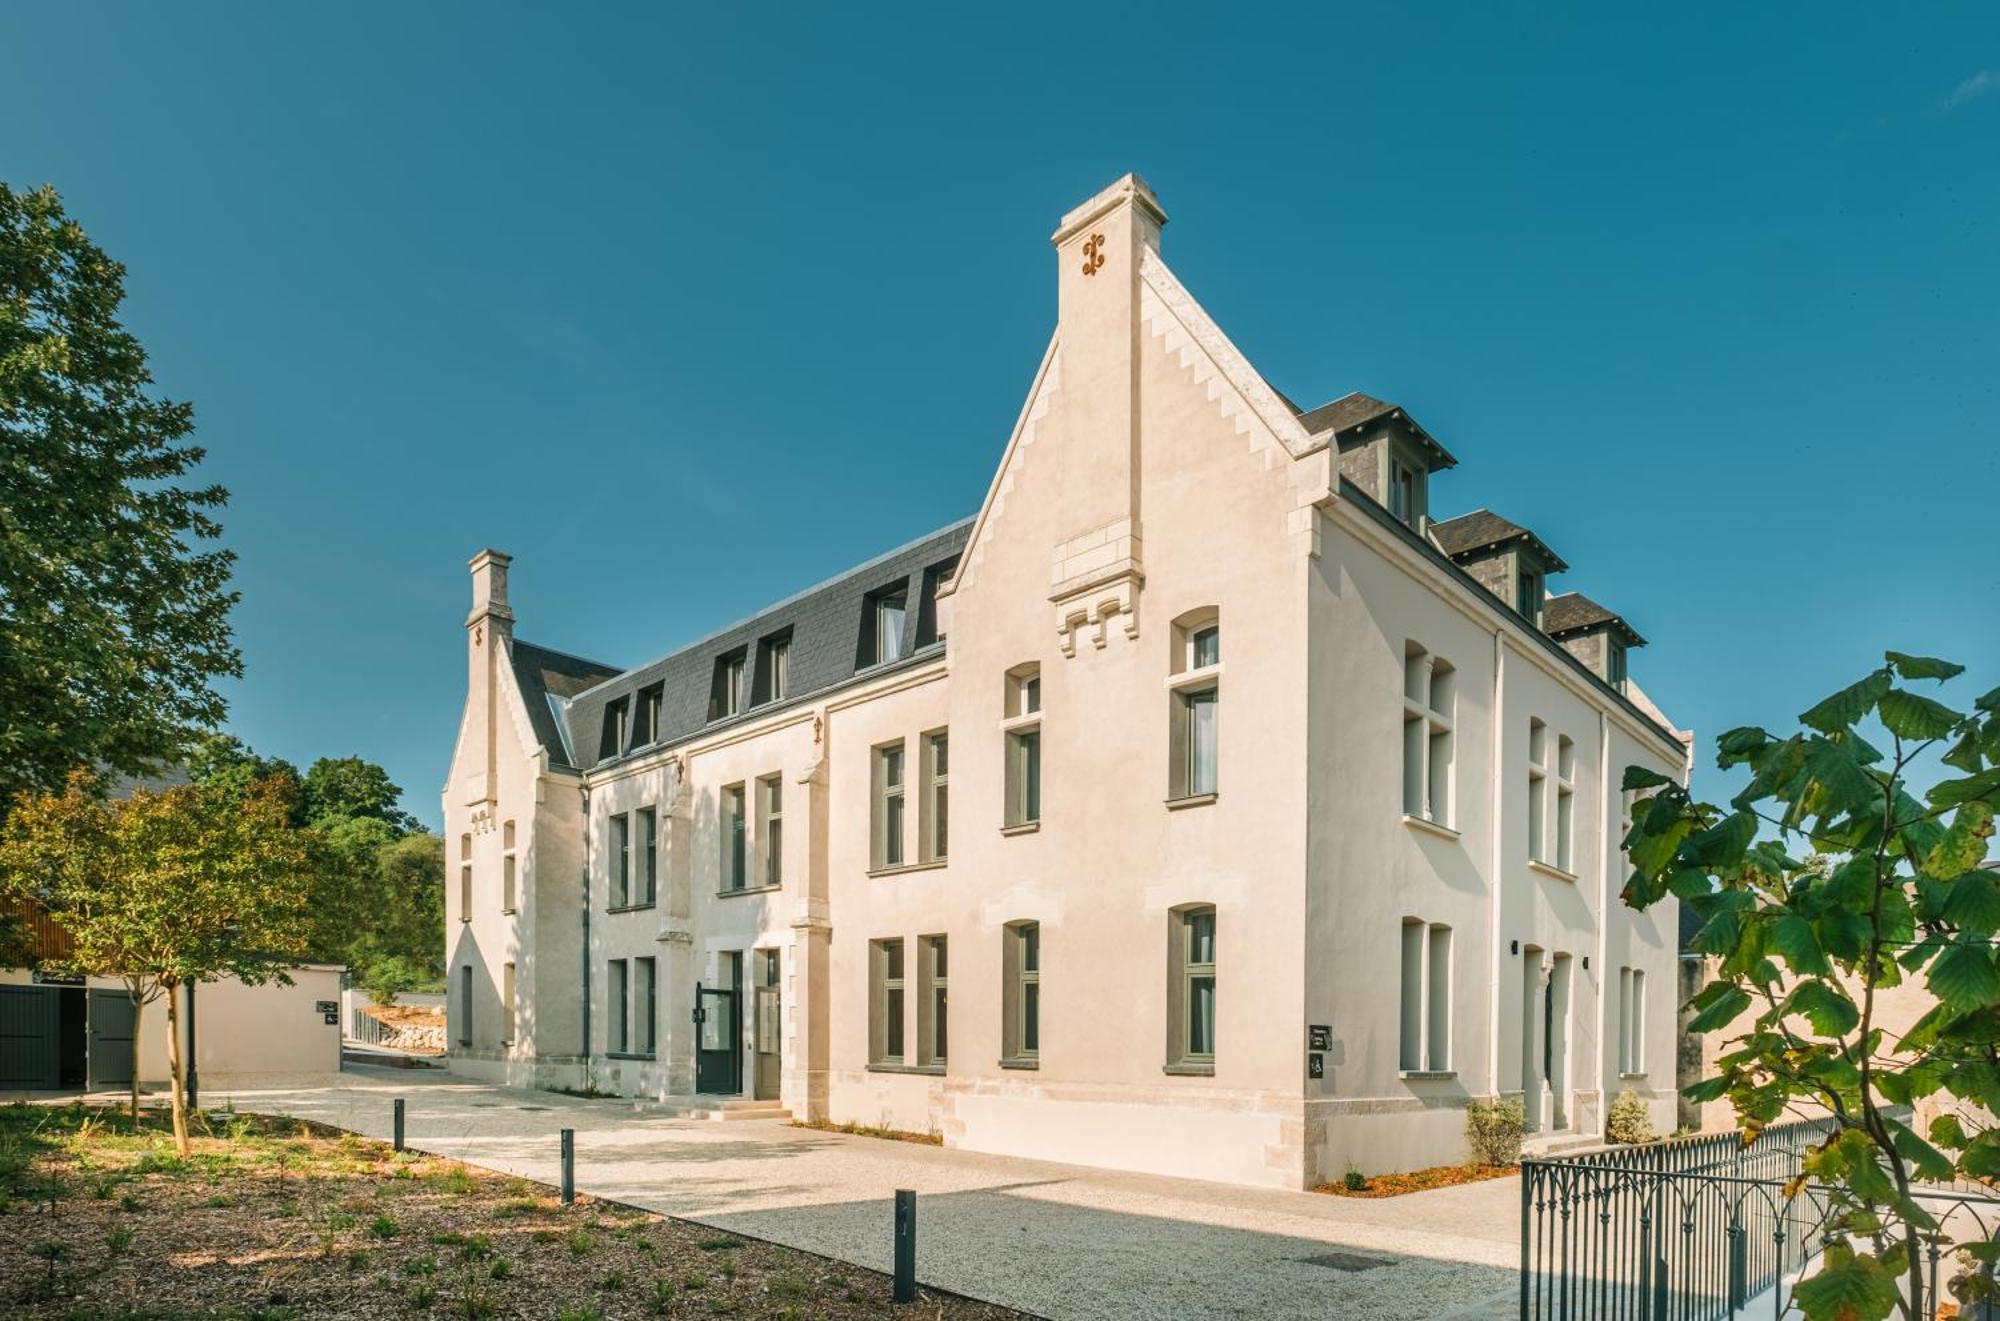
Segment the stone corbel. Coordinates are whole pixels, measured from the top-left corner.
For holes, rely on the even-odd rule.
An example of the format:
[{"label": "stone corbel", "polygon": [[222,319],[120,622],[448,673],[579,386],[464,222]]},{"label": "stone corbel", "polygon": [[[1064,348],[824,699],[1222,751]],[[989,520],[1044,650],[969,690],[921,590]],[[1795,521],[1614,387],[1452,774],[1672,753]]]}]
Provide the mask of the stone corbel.
[{"label": "stone corbel", "polygon": [[1055,593],[1051,598],[1055,608],[1057,636],[1063,655],[1071,658],[1075,657],[1078,634],[1087,635],[1094,649],[1102,649],[1107,645],[1111,623],[1115,618],[1127,639],[1136,641],[1139,635],[1138,597],[1144,576],[1135,565],[1127,565],[1109,576]]}]

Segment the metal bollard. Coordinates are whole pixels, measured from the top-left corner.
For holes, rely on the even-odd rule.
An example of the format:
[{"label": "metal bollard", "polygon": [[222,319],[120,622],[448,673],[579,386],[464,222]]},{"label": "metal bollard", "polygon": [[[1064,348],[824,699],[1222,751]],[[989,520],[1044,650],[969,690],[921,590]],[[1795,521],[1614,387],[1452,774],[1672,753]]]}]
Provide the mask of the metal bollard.
[{"label": "metal bollard", "polygon": [[896,1190],[895,1195],[894,1234],[894,1301],[898,1303],[916,1302],[916,1193],[912,1190]]},{"label": "metal bollard", "polygon": [[574,1129],[565,1128],[560,1131],[561,1141],[561,1160],[560,1197],[562,1205],[571,1205],[574,1201]]},{"label": "metal bollard", "polygon": [[405,1151],[405,1100],[399,1097],[394,1099],[393,1112],[393,1150],[399,1153]]}]

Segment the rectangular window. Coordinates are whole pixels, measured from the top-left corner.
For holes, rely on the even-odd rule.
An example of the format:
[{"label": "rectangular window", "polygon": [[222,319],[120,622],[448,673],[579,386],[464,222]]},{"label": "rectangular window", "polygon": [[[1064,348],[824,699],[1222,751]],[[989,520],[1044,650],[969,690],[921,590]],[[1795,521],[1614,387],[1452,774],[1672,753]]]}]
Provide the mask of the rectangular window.
[{"label": "rectangular window", "polygon": [[503,972],[501,996],[502,1004],[501,1016],[503,1044],[512,1044],[515,1034],[516,998],[516,964],[510,961],[503,964]]},{"label": "rectangular window", "polygon": [[1015,922],[1005,927],[1003,953],[1003,1054],[1008,1061],[1032,1065],[1039,1057],[1039,924],[1035,922]]},{"label": "rectangular window", "polygon": [[905,750],[901,741],[874,749],[873,863],[876,870],[901,866],[904,861],[904,772]]},{"label": "rectangular window", "polygon": [[1421,531],[1426,512],[1425,484],[1426,474],[1398,454],[1389,460],[1389,510],[1396,519],[1412,529]]},{"label": "rectangular window", "polygon": [[1010,732],[1007,736],[1006,792],[1007,796],[1005,824],[1010,827],[1037,823],[1040,815],[1040,733],[1037,727]]},{"label": "rectangular window", "polygon": [[607,864],[609,868],[609,907],[620,908],[628,906],[630,901],[630,824],[627,816],[621,814],[608,818],[609,844],[607,851]]},{"label": "rectangular window", "polygon": [[600,761],[617,757],[626,750],[629,731],[629,698],[621,697],[608,702],[604,710],[599,756]]},{"label": "rectangular window", "polygon": [[1190,653],[1189,662],[1190,668],[1206,668],[1219,663],[1219,627],[1209,626],[1195,630],[1191,635],[1189,645]]},{"label": "rectangular window", "polygon": [[1173,991],[1175,1032],[1169,1063],[1184,1065],[1212,1065],[1215,1054],[1216,1014],[1216,909],[1206,906],[1179,910],[1174,915],[1170,956],[1174,977]]},{"label": "rectangular window", "polygon": [[1451,928],[1411,918],[1403,921],[1401,948],[1400,1070],[1407,1073],[1451,1071]]},{"label": "rectangular window", "polygon": [[928,1066],[944,1067],[948,1057],[948,969],[946,936],[938,935],[919,938],[919,1021],[918,1064]]},{"label": "rectangular window", "polygon": [[657,895],[657,817],[655,809],[649,807],[638,810],[635,814],[638,826],[638,881],[636,902],[643,905],[654,905]]},{"label": "rectangular window", "polygon": [[501,908],[504,913],[516,912],[518,902],[516,848],[516,828],[514,820],[504,822],[502,831],[503,863],[503,884],[501,900]]},{"label": "rectangular window", "polygon": [[937,595],[942,583],[955,571],[958,561],[955,555],[952,559],[927,567],[923,573],[916,631],[916,647],[921,648],[937,643],[943,636],[938,617]]},{"label": "rectangular window", "polygon": [[716,659],[712,679],[708,721],[715,721],[735,715],[742,711],[744,703],[744,676],[746,653],[740,648]]},{"label": "rectangular window", "polygon": [[865,598],[861,638],[857,656],[858,668],[888,663],[904,656],[904,632],[907,615],[907,584],[899,583],[871,593]]},{"label": "rectangular window", "polygon": [[641,689],[637,696],[637,707],[633,727],[631,747],[636,749],[656,743],[660,736],[664,683],[656,683]]},{"label": "rectangular window", "polygon": [[1217,791],[1217,730],[1218,688],[1211,687],[1174,694],[1178,708],[1177,734],[1179,746],[1176,753],[1177,772],[1173,797],[1210,795]]},{"label": "rectangular window", "polygon": [[1455,751],[1455,671],[1449,663],[1413,643],[1406,646],[1403,705],[1403,798],[1405,815],[1448,827],[1452,825],[1453,767]]},{"label": "rectangular window", "polygon": [[1626,645],[1621,641],[1607,636],[1605,640],[1606,654],[1606,680],[1615,689],[1622,693],[1626,691],[1628,676],[1627,665],[1628,661]]},{"label": "rectangular window", "polygon": [[940,731],[924,735],[921,745],[923,760],[923,795],[920,804],[920,860],[939,861],[948,855],[948,786],[949,754],[947,733]]},{"label": "rectangular window", "polygon": [[461,966],[459,1008],[459,1045],[469,1048],[473,1042],[473,969],[469,964]]},{"label": "rectangular window", "polygon": [[470,862],[460,865],[459,921],[469,923],[472,913],[473,887],[473,870]]},{"label": "rectangular window", "polygon": [[1531,861],[1546,861],[1547,795],[1547,726],[1538,719],[1530,719],[1527,782],[1527,833],[1528,855]]},{"label": "rectangular window", "polygon": [[1544,591],[1542,574],[1529,569],[1519,568],[1516,574],[1516,612],[1539,628],[1542,624]]},{"label": "rectangular window", "polygon": [[782,884],[783,832],[783,798],[782,775],[774,774],[758,779],[759,843],[760,863],[759,882],[765,886],[776,886]]},{"label": "rectangular window", "polygon": [[720,791],[721,875],[721,888],[725,890],[740,890],[747,886],[746,851],[745,791],[742,784],[726,786]]},{"label": "rectangular window", "polygon": [[633,1049],[635,1053],[651,1056],[655,1051],[656,1027],[656,960],[652,957],[633,959]]},{"label": "rectangular window", "polygon": [[607,965],[606,990],[606,1035],[607,1050],[612,1053],[626,1053],[628,1046],[629,1003],[628,998],[628,966],[626,960],[612,960]]},{"label": "rectangular window", "polygon": [[1620,969],[1619,1071],[1626,1076],[1646,1073],[1644,1049],[1645,1009],[1645,972],[1630,966]]},{"label": "rectangular window", "polygon": [[873,988],[871,999],[871,1061],[878,1064],[902,1064],[904,1056],[904,949],[902,939],[896,938],[871,942],[871,965]]},{"label": "rectangular window", "polygon": [[1556,770],[1556,855],[1555,864],[1559,870],[1573,874],[1576,870],[1574,856],[1574,803],[1575,751],[1573,741],[1565,736],[1559,737]]},{"label": "rectangular window", "polygon": [[763,638],[758,641],[752,703],[756,705],[782,700],[790,695],[789,672],[789,652],[793,632],[788,628]]}]

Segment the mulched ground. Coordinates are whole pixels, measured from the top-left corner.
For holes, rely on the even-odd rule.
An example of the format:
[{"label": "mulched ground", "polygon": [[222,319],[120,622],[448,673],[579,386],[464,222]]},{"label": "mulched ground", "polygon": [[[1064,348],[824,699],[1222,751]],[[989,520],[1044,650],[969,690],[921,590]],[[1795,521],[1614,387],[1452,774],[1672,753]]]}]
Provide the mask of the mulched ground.
[{"label": "mulched ground", "polygon": [[1348,1197],[1363,1198],[1382,1198],[1511,1176],[1518,1173],[1519,1166],[1467,1164],[1434,1167],[1396,1174],[1369,1176],[1360,1189],[1351,1189],[1338,1182],[1318,1186],[1312,1191]]},{"label": "mulched ground", "polygon": [[937,1321],[1009,1321],[1024,1314],[924,1289],[914,1307],[896,1308],[887,1276],[587,1197],[564,1209],[550,1187],[433,1157],[394,1153],[388,1145],[299,1121],[211,1112],[201,1118],[192,1156],[176,1157],[163,1114],[147,1113],[136,1132],[119,1110],[0,1106],[0,1316],[71,1321],[171,1321],[198,1316],[283,1321],[293,1318],[553,1318],[570,1321],[736,1316],[759,1321],[850,1321],[894,1315]]}]

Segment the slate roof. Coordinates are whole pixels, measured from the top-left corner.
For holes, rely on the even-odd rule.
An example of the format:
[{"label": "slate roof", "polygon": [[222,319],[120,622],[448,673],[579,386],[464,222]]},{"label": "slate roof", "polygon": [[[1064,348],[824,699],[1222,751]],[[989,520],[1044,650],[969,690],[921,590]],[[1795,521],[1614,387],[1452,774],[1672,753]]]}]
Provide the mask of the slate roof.
[{"label": "slate roof", "polygon": [[[926,590],[948,574],[970,537],[973,519],[968,517],[766,608],[748,618],[635,669],[602,675],[561,702],[563,729],[576,764],[585,767],[608,763],[637,751],[651,750],[806,700],[855,678],[861,671],[860,643],[865,600],[870,594],[898,584],[907,586],[907,606],[901,659],[869,670],[883,672],[938,655],[944,647],[943,639],[918,646],[918,634],[927,623]],[[598,756],[606,706],[657,683],[663,687],[659,735],[654,743],[602,759]],[[746,653],[745,712],[711,722],[707,717],[716,660],[740,649]],[[791,635],[786,661],[789,693],[777,702],[746,705],[758,687],[758,641],[787,629]]]},{"label": "slate roof", "polygon": [[1399,419],[1430,453],[1430,470],[1435,471],[1456,466],[1457,460],[1398,405],[1360,392],[1352,393],[1310,410],[1300,411],[1293,405],[1301,424],[1310,436],[1331,431],[1337,439],[1352,438],[1360,429],[1383,419]]},{"label": "slate roof", "polygon": [[1502,548],[1517,542],[1524,542],[1532,546],[1554,571],[1565,571],[1569,566],[1532,531],[1486,509],[1433,524],[1431,530],[1440,547],[1456,561],[1477,551]]},{"label": "slate roof", "polygon": [[1607,627],[1620,634],[1627,646],[1643,646],[1647,643],[1623,618],[1580,593],[1574,591],[1547,598],[1544,605],[1543,629],[1552,637],[1558,638],[1600,627]]},{"label": "slate roof", "polygon": [[575,755],[566,740],[564,729],[556,714],[559,704],[620,673],[616,667],[559,652],[517,639],[512,644],[512,666],[538,742],[549,752],[552,764],[575,768]]}]

